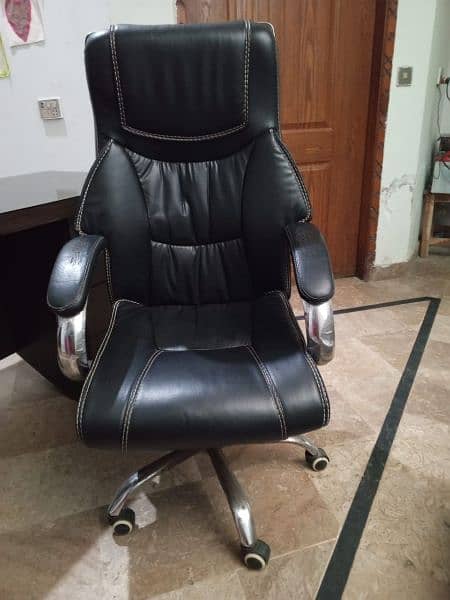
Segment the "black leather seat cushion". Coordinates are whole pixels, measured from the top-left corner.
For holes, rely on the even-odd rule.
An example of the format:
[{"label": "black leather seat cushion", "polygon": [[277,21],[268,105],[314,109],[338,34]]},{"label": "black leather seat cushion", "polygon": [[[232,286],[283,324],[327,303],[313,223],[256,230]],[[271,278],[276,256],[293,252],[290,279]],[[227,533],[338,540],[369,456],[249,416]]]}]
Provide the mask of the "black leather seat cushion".
[{"label": "black leather seat cushion", "polygon": [[329,414],[328,398],[320,375],[312,359],[306,352],[303,338],[284,292],[273,291],[253,301],[235,302],[225,304],[148,306],[122,299],[115,303],[110,325],[84,386],[80,400],[77,421],[80,436],[90,445],[120,447],[125,451],[131,447],[165,449],[196,447],[220,447],[228,444],[277,441],[288,436],[319,428],[328,423]]}]

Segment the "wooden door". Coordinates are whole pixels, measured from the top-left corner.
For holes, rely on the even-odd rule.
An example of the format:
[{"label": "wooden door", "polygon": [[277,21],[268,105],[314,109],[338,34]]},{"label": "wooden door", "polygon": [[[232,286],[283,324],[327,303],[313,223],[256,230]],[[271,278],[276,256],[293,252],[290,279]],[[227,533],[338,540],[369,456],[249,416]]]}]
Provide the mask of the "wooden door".
[{"label": "wooden door", "polygon": [[375,0],[178,0],[178,22],[185,23],[246,19],[271,22],[274,26],[279,50],[281,122],[283,137],[291,153],[298,164],[310,193],[313,209],[313,220],[321,229],[327,240],[336,274],[341,276],[354,275],[356,266],[369,95],[376,4]]}]

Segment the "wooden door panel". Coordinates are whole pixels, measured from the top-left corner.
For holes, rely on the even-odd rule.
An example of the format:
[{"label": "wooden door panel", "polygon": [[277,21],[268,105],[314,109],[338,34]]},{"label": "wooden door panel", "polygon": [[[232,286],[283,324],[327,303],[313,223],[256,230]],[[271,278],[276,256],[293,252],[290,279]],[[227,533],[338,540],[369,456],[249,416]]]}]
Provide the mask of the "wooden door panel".
[{"label": "wooden door panel", "polygon": [[217,22],[231,20],[235,17],[230,17],[229,7],[229,3],[225,0],[177,0],[177,20],[179,24],[188,23]]},{"label": "wooden door panel", "polygon": [[322,230],[327,239],[336,275],[351,275],[355,274],[366,131],[375,11],[374,0],[264,0],[179,0],[179,21],[184,22],[199,22],[242,19],[272,22],[278,43],[280,78],[280,117],[283,137],[304,178],[310,194],[313,210],[313,220]]},{"label": "wooden door panel", "polygon": [[283,139],[288,147],[291,154],[296,157],[299,164],[305,164],[313,162],[317,162],[330,161],[334,152],[334,131],[330,128],[313,128],[309,129],[283,129]]},{"label": "wooden door panel", "polygon": [[331,170],[331,164],[328,162],[318,162],[301,166],[302,175],[310,196],[313,207],[314,222],[316,225],[325,236],[328,229],[328,222],[330,194]]}]

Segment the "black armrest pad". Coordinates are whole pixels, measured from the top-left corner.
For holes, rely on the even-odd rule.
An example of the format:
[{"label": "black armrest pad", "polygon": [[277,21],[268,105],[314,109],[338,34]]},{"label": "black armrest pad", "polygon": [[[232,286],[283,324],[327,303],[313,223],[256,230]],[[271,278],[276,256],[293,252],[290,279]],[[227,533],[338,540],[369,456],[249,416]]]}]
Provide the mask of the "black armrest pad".
[{"label": "black armrest pad", "polygon": [[289,243],[293,260],[296,280],[299,293],[301,297],[311,304],[318,304],[329,300],[334,294],[334,278],[326,244],[319,230],[311,223],[298,222],[287,225],[285,229]]},{"label": "black armrest pad", "polygon": [[105,248],[105,238],[97,235],[84,235],[75,238],[66,243],[59,253],[55,262],[50,279],[47,294],[47,305],[56,313],[63,316],[71,316],[77,313],[84,307],[89,290],[90,280],[98,254]]}]

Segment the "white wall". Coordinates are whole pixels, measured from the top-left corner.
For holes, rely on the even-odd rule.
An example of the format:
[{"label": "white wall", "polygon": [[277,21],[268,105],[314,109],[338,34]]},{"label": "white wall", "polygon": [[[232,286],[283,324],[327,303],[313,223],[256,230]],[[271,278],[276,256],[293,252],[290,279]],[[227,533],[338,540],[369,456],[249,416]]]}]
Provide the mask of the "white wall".
[{"label": "white wall", "polygon": [[[169,0],[43,0],[43,15],[46,39],[42,43],[6,49],[11,70],[10,78],[0,80],[0,177],[45,170],[87,170],[94,159],[94,132],[89,98],[85,79],[83,57],[84,38],[88,32],[105,28],[112,22],[143,23],[175,23],[175,1]],[[37,103],[37,98],[60,96],[64,120],[43,122],[40,118]],[[1,21],[0,28],[5,45],[4,25]]]},{"label": "white wall", "polygon": [[[446,76],[450,76],[450,0],[437,0],[436,7],[433,36],[430,56],[427,87],[419,151],[418,169],[412,205],[411,225],[408,252],[408,258],[416,251],[421,223],[423,192],[428,183],[433,167],[433,156],[435,149],[435,143],[439,135],[437,124],[437,107],[439,100],[439,90],[436,84],[439,67],[444,67]],[[441,86],[440,133],[450,133],[450,102],[446,99],[445,86]]]},{"label": "white wall", "polygon": [[[436,83],[438,66],[444,67],[446,74],[450,76],[450,0],[399,0],[397,24],[382,174],[380,207],[375,265],[382,266],[407,261],[416,250],[421,217],[423,191],[431,166],[433,144],[437,136],[436,125],[437,93]],[[397,67],[413,65],[413,84],[409,87],[396,87]],[[450,109],[448,101],[442,100],[442,132],[450,131]]]},{"label": "white wall", "polygon": [[175,0],[109,0],[109,12],[111,23],[154,24],[161,24],[176,23],[176,4]]}]

